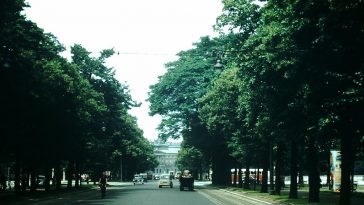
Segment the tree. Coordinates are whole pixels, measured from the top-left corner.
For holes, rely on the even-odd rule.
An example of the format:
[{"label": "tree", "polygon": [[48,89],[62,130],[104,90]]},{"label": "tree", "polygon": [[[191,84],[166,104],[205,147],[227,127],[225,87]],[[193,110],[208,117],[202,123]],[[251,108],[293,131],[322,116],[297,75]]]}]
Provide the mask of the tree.
[{"label": "tree", "polygon": [[[293,147],[306,136],[309,149],[310,159],[317,159],[317,150],[326,142],[332,140],[326,136],[338,136],[341,140],[341,147],[344,154],[343,187],[346,190],[341,192],[341,204],[348,204],[350,200],[350,169],[353,165],[353,149],[349,149],[354,141],[358,142],[360,129],[358,115],[363,110],[358,106],[362,104],[360,84],[356,84],[362,75],[362,58],[361,54],[363,29],[360,20],[362,16],[363,3],[355,1],[345,3],[337,1],[323,2],[311,1],[307,2],[297,1],[276,1],[272,0],[260,9],[259,20],[256,27],[246,23],[251,20],[251,1],[224,1],[225,12],[220,18],[220,26],[230,26],[230,30],[249,37],[247,42],[242,36],[242,43],[237,45],[244,54],[236,56],[235,62],[241,69],[241,76],[251,83],[250,90],[254,91],[253,97],[259,104],[250,104],[252,108],[262,106],[266,109],[263,116],[255,115],[258,119],[268,119],[265,128],[275,136],[275,142],[290,140]],[[310,166],[310,194],[309,201],[319,201],[318,159]],[[295,179],[296,154],[291,152],[291,163],[292,179]],[[290,197],[295,198],[296,189],[292,188]],[[291,137],[292,133],[302,133],[295,137]],[[334,125],[334,129],[330,132],[326,131]],[[249,105],[250,99],[244,103]],[[302,119],[297,123],[293,123],[298,119]],[[352,38],[347,35],[353,33]],[[250,111],[255,109],[246,109]]]},{"label": "tree", "polygon": [[[207,91],[213,78],[217,77],[214,66],[217,61],[217,52],[221,49],[225,39],[211,39],[208,37],[203,37],[200,42],[194,44],[196,47],[187,51],[179,52],[179,60],[166,64],[167,71],[164,75],[160,77],[159,82],[151,86],[151,91],[149,96],[151,115],[158,114],[162,115],[162,122],[160,126],[160,138],[165,139],[169,137],[175,138],[182,137],[186,144],[197,148],[204,153],[206,158],[215,157],[214,163],[226,163],[225,157],[227,150],[222,138],[218,136],[213,137],[214,140],[209,140],[210,136],[206,128],[202,123],[198,116],[199,105],[197,100],[204,95]],[[213,177],[213,183],[227,184],[226,176],[218,174],[218,170],[213,170],[217,177]],[[225,169],[229,172],[229,165],[220,165],[219,167]]]},{"label": "tree", "polygon": [[51,169],[54,168],[56,187],[61,189],[61,168],[66,167],[68,171],[69,187],[71,187],[74,174],[76,187],[79,187],[80,173],[93,171],[96,177],[103,170],[115,164],[111,162],[127,149],[122,142],[125,138],[135,142],[135,149],[144,150],[136,156],[142,164],[141,167],[155,167],[156,161],[152,155],[153,149],[149,142],[143,138],[143,134],[127,111],[132,107],[137,105],[131,98],[128,87],[119,83],[115,78],[113,69],[105,66],[105,60],[115,52],[110,48],[101,52],[98,58],[91,58],[86,49],[79,45],[72,47],[73,61],[69,62],[58,54],[65,49],[52,34],[46,33],[34,23],[26,19],[21,12],[26,3],[19,1],[1,1],[0,38],[0,88],[3,99],[0,103],[1,120],[6,123],[0,124],[2,146],[0,150],[0,162],[12,166],[15,177],[15,192],[26,191],[29,180],[31,191],[37,191],[36,175],[45,174],[46,190],[50,190]]},{"label": "tree", "polygon": [[194,147],[189,147],[188,145],[184,145],[178,153],[176,163],[179,170],[189,170],[193,173],[194,177],[194,178],[198,178],[198,176],[200,176],[199,180],[202,180],[202,173],[207,170],[206,161],[204,158],[204,156],[201,151]]},{"label": "tree", "polygon": [[92,171],[96,176],[100,174],[102,170],[110,169],[121,171],[119,162],[129,164],[127,170],[123,170],[125,176],[130,178],[135,172],[139,172],[154,168],[157,164],[155,157],[152,155],[153,149],[148,141],[144,139],[142,131],[137,127],[135,119],[126,112],[131,108],[140,105],[132,100],[127,86],[121,84],[115,79],[113,70],[105,66],[105,60],[115,53],[112,49],[103,50],[97,58],[88,56],[91,54],[80,45],[76,44],[71,49],[73,55],[72,60],[78,67],[82,76],[89,81],[95,91],[99,93],[103,96],[102,100],[106,109],[94,114],[94,118],[91,124],[87,124],[88,128],[85,135],[90,136],[85,142],[88,146],[89,153],[93,156],[92,163],[96,163]]}]

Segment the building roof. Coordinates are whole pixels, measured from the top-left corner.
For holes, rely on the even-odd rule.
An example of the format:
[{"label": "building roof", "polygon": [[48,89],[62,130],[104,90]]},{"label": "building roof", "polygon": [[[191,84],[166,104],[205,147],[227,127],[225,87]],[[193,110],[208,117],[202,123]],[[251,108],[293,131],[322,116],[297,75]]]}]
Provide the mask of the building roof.
[{"label": "building roof", "polygon": [[158,154],[178,154],[179,149],[169,149],[165,150],[155,150],[155,153]]},{"label": "building roof", "polygon": [[158,142],[154,142],[155,150],[155,154],[178,154],[178,153],[180,149],[180,144],[178,143],[161,143],[160,141]]}]

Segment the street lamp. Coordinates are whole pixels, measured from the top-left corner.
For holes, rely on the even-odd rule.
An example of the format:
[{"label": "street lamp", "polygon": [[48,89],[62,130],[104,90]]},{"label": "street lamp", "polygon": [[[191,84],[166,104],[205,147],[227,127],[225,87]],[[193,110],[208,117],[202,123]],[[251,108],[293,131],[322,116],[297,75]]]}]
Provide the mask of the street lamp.
[{"label": "street lamp", "polygon": [[214,66],[216,70],[217,73],[220,73],[221,72],[223,67],[225,66],[219,62],[221,61],[219,60],[217,60],[217,62]]},{"label": "street lamp", "polygon": [[217,62],[214,66],[215,68],[220,69],[223,67],[223,64],[220,63],[220,60],[217,60]]},{"label": "street lamp", "polygon": [[[123,166],[122,157],[122,153],[120,156],[120,177],[121,183],[123,180]],[[106,127],[104,126],[102,126],[101,129],[104,134],[106,130]]]}]

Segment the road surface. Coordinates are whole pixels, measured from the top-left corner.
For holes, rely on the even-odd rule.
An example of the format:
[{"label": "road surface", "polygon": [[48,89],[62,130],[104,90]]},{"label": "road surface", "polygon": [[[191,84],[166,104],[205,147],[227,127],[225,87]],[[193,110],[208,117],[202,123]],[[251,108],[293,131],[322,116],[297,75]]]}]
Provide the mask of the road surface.
[{"label": "road surface", "polygon": [[194,191],[179,191],[179,182],[175,179],[173,188],[166,187],[158,188],[157,180],[148,182],[143,185],[139,184],[134,186],[133,183],[120,185],[111,183],[107,190],[106,198],[102,199],[101,196],[100,191],[97,189],[83,191],[70,193],[66,193],[44,199],[34,200],[36,201],[29,200],[20,204],[53,205],[65,205],[80,204],[99,205],[103,204],[128,205],[269,205],[274,203],[264,201],[254,198],[245,196],[241,194],[224,190],[211,188],[202,183],[196,182]]}]

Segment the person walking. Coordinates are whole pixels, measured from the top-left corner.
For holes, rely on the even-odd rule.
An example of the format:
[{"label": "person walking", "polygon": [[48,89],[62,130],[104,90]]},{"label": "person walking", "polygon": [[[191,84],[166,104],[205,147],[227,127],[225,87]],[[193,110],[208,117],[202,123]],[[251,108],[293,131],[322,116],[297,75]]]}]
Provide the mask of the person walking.
[{"label": "person walking", "polygon": [[101,197],[104,198],[106,194],[106,193],[107,177],[105,173],[104,172],[99,180],[99,184],[101,193]]}]

